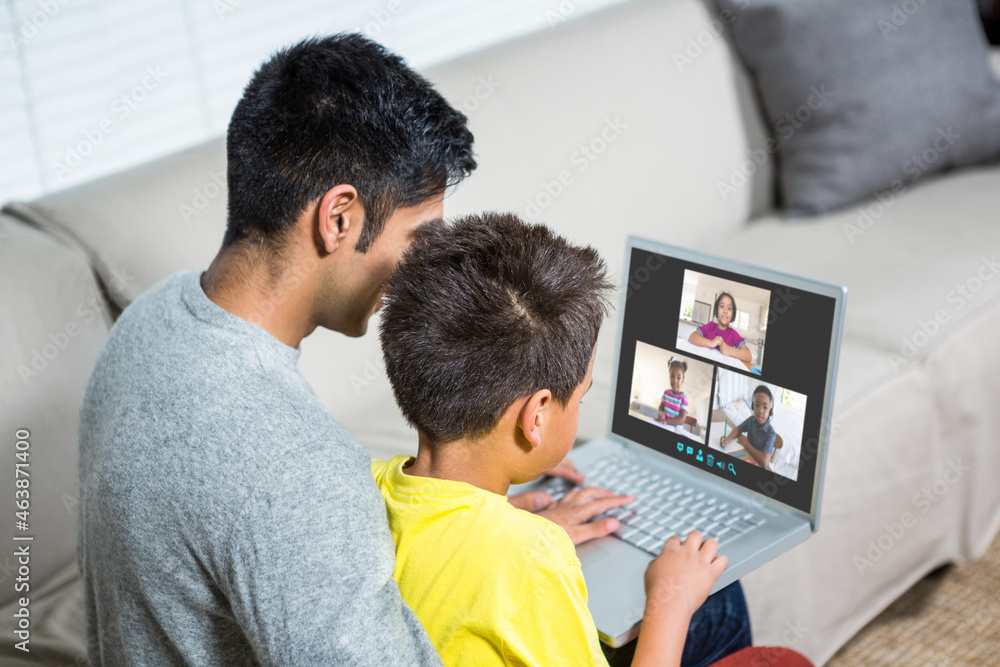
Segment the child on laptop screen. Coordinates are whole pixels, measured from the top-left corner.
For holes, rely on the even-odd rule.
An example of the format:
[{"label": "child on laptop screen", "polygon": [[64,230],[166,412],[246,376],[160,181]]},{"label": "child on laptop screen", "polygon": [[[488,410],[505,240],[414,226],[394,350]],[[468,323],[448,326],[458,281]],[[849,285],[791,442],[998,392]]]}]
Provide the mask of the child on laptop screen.
[{"label": "child on laptop screen", "polygon": [[[418,432],[418,456],[373,462],[373,473],[384,497],[397,552],[395,575],[404,598],[423,624],[446,665],[569,665],[606,664],[588,607],[586,587],[573,544],[563,529],[539,516],[512,507],[504,497],[510,485],[535,480],[563,459],[574,441],[582,397],[590,387],[595,345],[610,288],[602,261],[593,249],[573,246],[544,227],[525,224],[514,215],[487,214],[459,219],[452,227],[425,226],[387,285],[380,333],[388,376],[401,410]],[[684,543],[672,537],[645,573],[646,609],[633,664],[679,664],[688,623],[727,564],[724,557],[716,557],[717,543],[693,532]]]}]

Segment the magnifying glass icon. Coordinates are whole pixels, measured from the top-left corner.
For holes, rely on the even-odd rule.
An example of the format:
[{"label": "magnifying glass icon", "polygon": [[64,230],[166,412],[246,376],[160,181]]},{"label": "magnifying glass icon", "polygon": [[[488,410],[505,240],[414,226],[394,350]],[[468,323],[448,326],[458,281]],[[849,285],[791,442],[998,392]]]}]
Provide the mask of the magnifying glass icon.
[{"label": "magnifying glass icon", "polygon": [[734,467],[732,463],[729,463],[728,466],[729,471],[734,475],[736,475],[736,472]]}]

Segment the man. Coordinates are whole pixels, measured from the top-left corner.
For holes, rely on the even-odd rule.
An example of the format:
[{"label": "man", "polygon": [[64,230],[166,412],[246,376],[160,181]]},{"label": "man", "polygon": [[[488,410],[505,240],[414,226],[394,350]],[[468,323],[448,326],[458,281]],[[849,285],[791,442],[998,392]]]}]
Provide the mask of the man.
[{"label": "man", "polygon": [[[125,311],[111,332],[94,368],[81,409],[79,563],[85,589],[89,657],[94,664],[440,665],[438,657],[414,614],[402,602],[393,575],[394,555],[383,503],[370,474],[368,457],[313,394],[295,367],[301,340],[319,326],[360,337],[378,306],[383,283],[420,227],[442,217],[444,190],[476,168],[466,119],[397,57],[358,35],[307,40],[275,55],[254,74],[233,114],[227,138],[229,218],[223,246],[205,274],[183,273],[159,283]],[[548,515],[569,529],[576,542],[615,530],[615,521],[585,522],[624,499],[592,492],[585,504],[554,507]],[[534,495],[519,502],[541,508],[548,499]]]}]

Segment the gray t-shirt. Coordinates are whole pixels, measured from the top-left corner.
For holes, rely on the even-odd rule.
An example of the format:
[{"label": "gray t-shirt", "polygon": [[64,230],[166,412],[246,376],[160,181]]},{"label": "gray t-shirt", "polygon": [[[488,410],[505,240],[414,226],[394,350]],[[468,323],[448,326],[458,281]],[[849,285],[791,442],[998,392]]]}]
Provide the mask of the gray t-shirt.
[{"label": "gray t-shirt", "polygon": [[402,600],[393,576],[394,548],[382,499],[370,472],[370,457],[322,405],[295,367],[300,352],[212,303],[200,288],[200,273],[188,272],[166,279],[127,308],[110,333],[91,376],[82,405],[80,424],[80,500],[78,560],[85,588],[89,656],[94,665],[409,665],[442,664],[418,620]]}]

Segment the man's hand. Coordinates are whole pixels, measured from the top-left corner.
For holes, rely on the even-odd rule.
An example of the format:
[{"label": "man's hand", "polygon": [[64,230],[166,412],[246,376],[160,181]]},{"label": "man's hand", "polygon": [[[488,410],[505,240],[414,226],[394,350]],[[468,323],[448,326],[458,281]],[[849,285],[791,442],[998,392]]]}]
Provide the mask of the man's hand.
[{"label": "man's hand", "polygon": [[610,490],[593,487],[585,487],[572,490],[558,502],[550,504],[543,510],[536,513],[564,528],[575,545],[607,535],[618,529],[620,524],[617,519],[609,518],[598,521],[590,521],[596,516],[612,508],[626,504],[634,500],[634,496],[619,496]]},{"label": "man's hand", "polygon": [[584,476],[578,472],[574,465],[568,458],[564,458],[560,463],[546,473],[547,475],[566,479],[576,484],[582,484],[584,480]]},{"label": "man's hand", "polygon": [[[535,513],[550,506],[553,500],[547,492],[536,491],[514,495],[509,497],[510,504],[519,509]],[[560,463],[546,473],[547,476],[561,477],[575,484],[582,484],[584,476],[576,470],[575,466],[568,458],[564,458]]]}]

